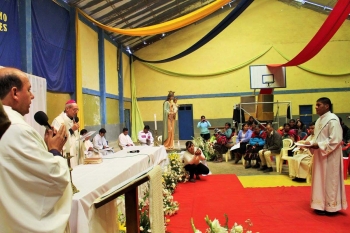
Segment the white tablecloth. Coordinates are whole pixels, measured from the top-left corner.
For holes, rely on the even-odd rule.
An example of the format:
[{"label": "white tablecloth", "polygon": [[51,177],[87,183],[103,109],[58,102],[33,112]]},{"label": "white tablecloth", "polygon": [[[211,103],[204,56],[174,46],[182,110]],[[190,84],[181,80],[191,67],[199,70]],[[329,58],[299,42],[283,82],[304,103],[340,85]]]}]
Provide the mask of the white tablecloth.
[{"label": "white tablecloth", "polygon": [[[103,156],[103,162],[99,164],[80,165],[75,167],[72,172],[72,179],[75,186],[80,191],[73,196],[72,210],[70,218],[70,227],[72,233],[105,232],[115,232],[115,226],[110,223],[115,222],[116,215],[115,204],[116,203],[112,202],[96,210],[93,205],[94,200],[106,192],[114,187],[146,170],[154,165],[166,163],[168,159],[166,151],[164,147],[144,147],[138,146]],[[140,150],[140,153],[126,153],[131,150]]]}]

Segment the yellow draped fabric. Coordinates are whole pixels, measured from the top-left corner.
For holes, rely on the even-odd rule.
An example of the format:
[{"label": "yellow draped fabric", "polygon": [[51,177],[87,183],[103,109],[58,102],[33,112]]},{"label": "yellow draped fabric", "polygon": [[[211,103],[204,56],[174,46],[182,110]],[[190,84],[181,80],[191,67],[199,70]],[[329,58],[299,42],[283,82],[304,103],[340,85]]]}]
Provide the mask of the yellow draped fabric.
[{"label": "yellow draped fabric", "polygon": [[132,109],[132,141],[134,142],[138,141],[138,132],[142,130],[144,126],[144,125],[140,111],[138,106],[136,92],[136,86],[134,72],[134,66],[132,61],[131,66],[131,81]]},{"label": "yellow draped fabric", "polygon": [[123,29],[110,27],[102,24],[97,21],[82,11],[82,10],[78,9],[76,10],[89,20],[101,28],[107,31],[125,35],[134,36],[144,36],[151,35],[160,34],[175,30],[184,27],[193,23],[209,15],[219,9],[231,0],[218,0],[210,4],[195,11],[183,16],[166,22],[151,26],[139,28],[129,29]]},{"label": "yellow draped fabric", "polygon": [[82,75],[81,56],[81,49],[79,33],[79,29],[78,24],[79,26],[78,12],[76,12],[76,100],[79,107],[79,109],[78,113],[80,129],[82,129],[85,127],[84,122],[84,113],[83,108],[84,104],[83,103],[82,84]]}]

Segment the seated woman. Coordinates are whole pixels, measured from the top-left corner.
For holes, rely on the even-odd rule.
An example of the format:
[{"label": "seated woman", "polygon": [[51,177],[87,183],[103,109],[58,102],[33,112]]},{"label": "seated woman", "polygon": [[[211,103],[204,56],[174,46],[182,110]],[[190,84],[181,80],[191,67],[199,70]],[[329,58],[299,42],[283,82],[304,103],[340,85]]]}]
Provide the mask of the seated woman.
[{"label": "seated woman", "polygon": [[194,175],[196,175],[196,179],[200,181],[200,174],[208,174],[209,172],[209,168],[200,162],[205,160],[205,157],[202,152],[200,148],[195,148],[193,142],[191,141],[187,141],[185,145],[186,145],[186,150],[183,156],[184,166],[185,170],[189,172],[190,174],[190,182],[195,182]]},{"label": "seated woman", "polygon": [[294,129],[298,132],[296,132],[299,137],[301,140],[305,140],[307,137],[307,132],[305,124],[300,120],[298,119],[296,122],[296,128],[298,129]]},{"label": "seated woman", "polygon": [[239,131],[236,141],[236,145],[238,143],[240,143],[240,148],[236,149],[231,151],[231,155],[233,153],[232,159],[234,156],[235,159],[235,164],[239,163],[238,162],[246,152],[246,146],[251,138],[252,132],[249,128],[247,123],[244,123],[242,126],[242,130]]},{"label": "seated woman", "polygon": [[226,121],[225,126],[223,131],[222,133],[219,129],[215,129],[214,132],[214,134],[216,138],[216,142],[213,147],[215,151],[216,157],[215,163],[216,162],[222,162],[223,158],[223,156],[222,155],[226,153],[230,147],[231,148],[233,145],[232,137],[234,134],[234,129],[231,128],[231,124],[227,122]]},{"label": "seated woman", "polygon": [[256,160],[256,164],[253,167],[254,168],[259,168],[260,166],[259,161],[260,163],[260,159],[258,153],[261,149],[262,150],[265,144],[266,134],[267,133],[258,126],[255,126],[255,128],[254,130],[247,146],[247,149],[246,154],[244,158],[247,162],[247,164],[245,167],[246,169],[252,167],[251,164],[251,160]]},{"label": "seated woman", "polygon": [[[289,159],[289,177],[293,177],[293,181],[305,181],[309,174],[312,161],[312,155],[309,149],[310,148],[304,147],[306,148],[299,148],[294,152],[294,156],[293,157]],[[312,141],[314,138],[314,133],[315,123],[313,122],[314,123],[310,123],[309,128],[310,136],[305,140],[308,141]]]},{"label": "seated woman", "polygon": [[249,129],[253,131],[256,125],[258,125],[257,121],[255,120],[253,116],[250,116],[247,122],[246,122],[248,125]]},{"label": "seated woman", "polygon": [[226,121],[225,126],[222,133],[226,136],[227,140],[227,141],[225,145],[227,148],[231,148],[232,147],[234,143],[233,144],[232,137],[233,137],[235,132],[234,133],[234,129],[231,128],[231,125],[228,121],[227,123]]},{"label": "seated woman", "polygon": [[[285,139],[290,139],[293,141],[293,145],[297,140],[298,142],[298,136],[296,132],[294,131],[296,130],[291,129],[291,125],[289,123],[285,123],[284,126],[284,128],[282,132],[282,140]],[[288,156],[292,157],[293,155],[293,154],[292,150],[288,150]]]}]

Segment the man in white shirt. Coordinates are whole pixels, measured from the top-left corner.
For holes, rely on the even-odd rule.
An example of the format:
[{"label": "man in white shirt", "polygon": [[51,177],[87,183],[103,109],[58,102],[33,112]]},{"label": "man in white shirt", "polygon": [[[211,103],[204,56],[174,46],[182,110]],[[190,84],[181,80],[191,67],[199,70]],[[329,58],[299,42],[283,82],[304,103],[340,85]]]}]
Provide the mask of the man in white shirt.
[{"label": "man in white shirt", "polygon": [[149,131],[150,127],[147,125],[145,125],[144,129],[138,133],[138,139],[142,146],[153,146],[153,142],[154,140],[151,132]]},{"label": "man in white shirt", "polygon": [[123,132],[119,135],[119,145],[124,149],[131,146],[135,146],[132,140],[128,134],[128,128],[123,128]]},{"label": "man in white shirt", "polygon": [[316,101],[316,113],[320,116],[315,123],[314,139],[304,143],[311,146],[314,156],[313,155],[311,196],[311,208],[319,215],[333,215],[342,209],[347,209],[347,205],[345,189],[343,177],[343,160],[341,144],[342,146],[342,129],[338,117],[330,111],[332,104],[329,98],[323,97]]},{"label": "man in white shirt", "polygon": [[70,100],[66,102],[64,111],[60,113],[60,115],[55,118],[52,123],[53,126],[57,131],[63,123],[66,126],[68,138],[66,143],[64,147],[63,148],[63,154],[66,155],[66,153],[70,153],[70,156],[73,156],[70,160],[71,167],[74,167],[78,165],[83,163],[83,158],[79,158],[78,151],[78,144],[79,146],[77,139],[79,139],[79,131],[78,133],[79,125],[76,119],[76,114],[78,113],[79,109],[77,104],[74,100]]},{"label": "man in white shirt", "polygon": [[[81,148],[83,148],[80,150],[83,150],[81,156],[86,156],[87,158],[96,157],[101,157],[100,153],[94,150],[93,145],[93,144],[90,140],[90,136],[88,136],[84,138],[83,144]],[[88,133],[86,129],[82,129],[80,132],[80,135],[83,136],[87,134]]]},{"label": "man in white shirt", "polygon": [[99,150],[105,149],[109,147],[105,138],[106,130],[103,128],[102,127],[99,131],[99,135],[98,133],[93,139],[93,147]]},{"label": "man in white shirt", "polygon": [[2,68],[0,71],[0,98],[6,112],[11,121],[11,125],[4,134],[0,141],[0,188],[1,192],[0,197],[0,232],[36,232],[40,233],[57,232],[64,232],[68,229],[67,226],[71,210],[72,196],[72,189],[70,181],[70,174],[67,162],[60,153],[67,139],[65,124],[61,126],[55,136],[53,136],[53,130],[45,130],[45,141],[35,129],[26,123],[23,116],[29,113],[31,101],[34,97],[31,91],[31,85],[25,73],[13,68]]}]

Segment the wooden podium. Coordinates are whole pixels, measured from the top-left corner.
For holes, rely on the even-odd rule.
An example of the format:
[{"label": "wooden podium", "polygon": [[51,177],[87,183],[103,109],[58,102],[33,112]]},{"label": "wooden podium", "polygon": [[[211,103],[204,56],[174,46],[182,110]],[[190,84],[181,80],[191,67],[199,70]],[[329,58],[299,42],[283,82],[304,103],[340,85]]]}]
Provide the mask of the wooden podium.
[{"label": "wooden podium", "polygon": [[[274,119],[274,115],[273,108],[274,97],[273,94],[259,94],[258,97],[257,111],[256,118],[260,121],[270,121]],[[265,103],[259,103],[261,102],[267,102]]]}]

